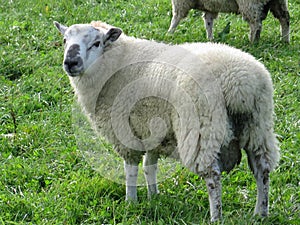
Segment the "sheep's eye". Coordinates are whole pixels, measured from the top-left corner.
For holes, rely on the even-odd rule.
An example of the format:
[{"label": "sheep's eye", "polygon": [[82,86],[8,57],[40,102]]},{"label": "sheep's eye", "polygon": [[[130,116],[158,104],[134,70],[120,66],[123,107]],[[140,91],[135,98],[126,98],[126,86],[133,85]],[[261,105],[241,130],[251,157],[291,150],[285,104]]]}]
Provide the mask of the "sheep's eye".
[{"label": "sheep's eye", "polygon": [[66,38],[64,38],[63,41],[64,44],[66,44]]},{"label": "sheep's eye", "polygon": [[95,42],[87,49],[90,50],[94,47],[98,48],[100,45],[100,41],[97,41]]},{"label": "sheep's eye", "polygon": [[93,46],[94,46],[98,48],[100,44],[100,41],[98,41],[94,43]]}]

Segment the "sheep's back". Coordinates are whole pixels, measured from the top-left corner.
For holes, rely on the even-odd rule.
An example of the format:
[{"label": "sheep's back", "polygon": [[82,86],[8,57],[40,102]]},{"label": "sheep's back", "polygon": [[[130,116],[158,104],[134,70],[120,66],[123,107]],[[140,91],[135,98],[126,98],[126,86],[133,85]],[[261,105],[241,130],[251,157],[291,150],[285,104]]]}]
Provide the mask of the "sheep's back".
[{"label": "sheep's back", "polygon": [[263,98],[263,104],[270,104],[269,108],[272,108],[273,87],[270,74],[261,63],[249,54],[228,46],[220,44],[205,43],[185,45],[183,46],[188,49],[198,56],[201,61],[212,71],[213,76],[220,81],[220,83],[225,100],[228,111],[234,114],[240,114],[251,113],[256,109],[258,101]]},{"label": "sheep's back", "polygon": [[237,3],[236,0],[226,0],[228,1],[220,0],[214,0],[204,1],[198,0],[198,4],[196,6],[197,9],[204,11],[214,12],[216,13],[220,12],[227,13],[237,13],[239,12],[239,8]]}]

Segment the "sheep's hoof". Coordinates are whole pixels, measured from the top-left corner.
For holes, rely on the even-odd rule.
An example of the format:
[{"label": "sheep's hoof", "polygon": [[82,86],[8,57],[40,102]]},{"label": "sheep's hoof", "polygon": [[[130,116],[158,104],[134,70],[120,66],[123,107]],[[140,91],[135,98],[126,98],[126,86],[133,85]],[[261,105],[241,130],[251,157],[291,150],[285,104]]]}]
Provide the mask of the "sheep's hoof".
[{"label": "sheep's hoof", "polygon": [[260,211],[256,210],[255,210],[254,214],[255,216],[266,217],[268,216],[268,210],[266,209],[264,209]]},{"label": "sheep's hoof", "polygon": [[211,223],[215,223],[220,221],[220,217],[215,217],[211,218]]},{"label": "sheep's hoof", "polygon": [[126,202],[130,203],[129,204],[133,203],[137,203],[137,197],[126,197]]},{"label": "sheep's hoof", "polygon": [[169,28],[169,29],[167,33],[168,34],[173,34],[175,32],[175,28]]}]

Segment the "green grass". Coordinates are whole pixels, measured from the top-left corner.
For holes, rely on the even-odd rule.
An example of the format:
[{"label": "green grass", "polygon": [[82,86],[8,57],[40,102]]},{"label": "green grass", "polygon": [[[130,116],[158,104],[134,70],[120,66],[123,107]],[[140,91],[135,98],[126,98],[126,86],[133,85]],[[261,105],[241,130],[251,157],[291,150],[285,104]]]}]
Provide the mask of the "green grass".
[{"label": "green grass", "polygon": [[[209,224],[209,205],[204,180],[184,169],[175,171],[170,178],[159,184],[161,194],[148,202],[146,188],[142,187],[138,189],[139,203],[129,204],[125,202],[125,187],[102,177],[83,157],[76,144],[76,139],[72,125],[72,106],[74,98],[68,79],[61,67],[63,57],[62,38],[52,24],[54,20],[70,25],[74,23],[85,23],[99,19],[120,27],[129,35],[171,43],[206,41],[204,26],[199,12],[193,11],[189,14],[188,18],[181,22],[174,35],[166,35],[171,17],[171,0],[121,1],[99,0],[46,1],[0,0],[0,57],[1,61],[0,78],[0,224]],[[259,45],[250,45],[248,41],[248,25],[238,16],[221,14],[215,25],[215,35],[231,20],[231,32],[220,41],[249,52],[265,64],[271,72],[275,90],[274,94],[276,117],[276,128],[281,144],[281,155],[280,166],[271,174],[270,207],[270,217],[263,219],[253,216],[256,194],[255,182],[244,157],[240,166],[230,173],[223,176],[223,221],[219,224],[300,224],[300,143],[300,57],[300,0],[294,0],[289,3],[291,18],[291,44],[287,45],[280,43],[279,22],[270,14],[264,22],[261,39]]]}]

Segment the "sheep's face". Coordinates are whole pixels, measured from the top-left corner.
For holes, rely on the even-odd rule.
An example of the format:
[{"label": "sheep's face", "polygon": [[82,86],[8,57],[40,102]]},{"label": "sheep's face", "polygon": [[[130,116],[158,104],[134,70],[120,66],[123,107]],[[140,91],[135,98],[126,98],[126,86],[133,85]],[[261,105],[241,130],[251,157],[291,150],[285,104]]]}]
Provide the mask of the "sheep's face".
[{"label": "sheep's face", "polygon": [[64,42],[65,46],[64,59],[63,66],[68,75],[74,77],[83,75],[86,69],[103,53],[105,48],[112,42],[116,41],[123,31],[117,28],[112,28],[106,32],[99,30],[92,26],[88,24],[78,24],[67,27],[57,22],[53,22],[57,28],[64,36]]}]

